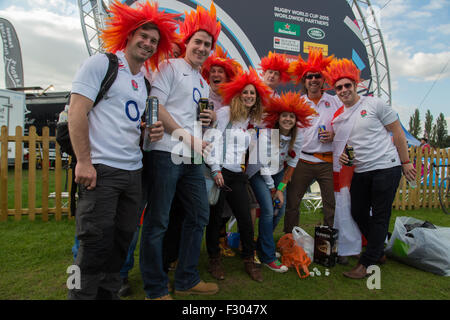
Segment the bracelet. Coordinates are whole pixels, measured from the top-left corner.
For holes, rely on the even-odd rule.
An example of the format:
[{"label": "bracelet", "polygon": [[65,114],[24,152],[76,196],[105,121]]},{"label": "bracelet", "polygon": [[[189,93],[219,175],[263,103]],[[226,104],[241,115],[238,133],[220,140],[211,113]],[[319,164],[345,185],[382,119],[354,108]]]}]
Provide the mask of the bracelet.
[{"label": "bracelet", "polygon": [[211,178],[214,178],[220,173],[222,172],[219,170],[217,171],[212,172],[211,176],[213,177]]},{"label": "bracelet", "polygon": [[408,160],[404,162],[401,162],[401,165],[408,164],[410,163],[410,160]]},{"label": "bracelet", "polygon": [[277,188],[277,190],[282,191],[280,192],[284,192],[284,189],[285,191],[287,185],[285,183],[281,182],[280,182]]}]

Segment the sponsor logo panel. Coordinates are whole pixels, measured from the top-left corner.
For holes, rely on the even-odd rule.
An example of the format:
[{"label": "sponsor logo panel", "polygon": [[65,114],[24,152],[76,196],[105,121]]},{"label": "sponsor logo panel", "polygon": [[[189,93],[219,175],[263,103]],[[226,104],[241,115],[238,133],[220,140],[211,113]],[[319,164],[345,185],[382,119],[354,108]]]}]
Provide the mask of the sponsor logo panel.
[{"label": "sponsor logo panel", "polygon": [[299,40],[283,38],[279,37],[274,37],[273,45],[274,49],[284,50],[296,52],[300,52],[301,49]]},{"label": "sponsor logo panel", "polygon": [[300,34],[300,25],[289,23],[277,21],[274,21],[274,32],[277,33],[293,36],[299,36]]},{"label": "sponsor logo panel", "polygon": [[325,38],[325,33],[322,29],[315,27],[311,28],[310,27],[307,31],[308,36],[313,39],[317,40],[321,40],[321,39]]},{"label": "sponsor logo panel", "polygon": [[323,53],[324,56],[328,56],[328,45],[311,42],[304,41],[303,46],[303,52],[305,53],[309,53],[310,48],[315,48],[322,49]]}]

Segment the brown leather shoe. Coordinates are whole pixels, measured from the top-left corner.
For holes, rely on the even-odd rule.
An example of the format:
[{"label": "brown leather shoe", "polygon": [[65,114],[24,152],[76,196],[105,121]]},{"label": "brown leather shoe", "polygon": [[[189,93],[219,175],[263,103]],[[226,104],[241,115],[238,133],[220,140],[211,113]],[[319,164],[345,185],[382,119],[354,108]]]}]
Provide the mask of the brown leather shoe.
[{"label": "brown leather shoe", "polygon": [[198,295],[211,295],[216,294],[219,290],[219,286],[215,283],[207,283],[203,281],[200,281],[197,285],[187,290],[183,290],[183,291],[179,290],[175,290],[175,294],[180,295],[189,295],[193,294]]},{"label": "brown leather shoe", "polygon": [[261,270],[256,264],[254,261],[253,257],[249,257],[249,258],[244,259],[244,263],[245,271],[249,274],[253,281],[254,280],[260,282],[264,281],[263,280]]},{"label": "brown leather shoe", "polygon": [[361,264],[358,263],[352,270],[345,272],[343,272],[343,275],[349,278],[356,279],[361,279],[365,278],[368,274],[367,275],[367,270],[365,266]]},{"label": "brown leather shoe", "polygon": [[208,271],[215,279],[220,280],[224,280],[225,278],[224,270],[223,269],[221,263],[220,257],[215,257],[217,258],[209,258]]}]

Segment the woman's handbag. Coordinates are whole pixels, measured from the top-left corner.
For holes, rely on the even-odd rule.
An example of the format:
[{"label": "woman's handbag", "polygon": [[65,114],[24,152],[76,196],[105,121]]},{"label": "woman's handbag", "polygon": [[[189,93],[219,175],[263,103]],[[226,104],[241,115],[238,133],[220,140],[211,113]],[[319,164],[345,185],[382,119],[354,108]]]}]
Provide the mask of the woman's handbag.
[{"label": "woman's handbag", "polygon": [[220,189],[216,184],[214,180],[211,176],[211,171],[206,165],[205,167],[205,171],[204,173],[207,191],[208,195],[208,199],[209,205],[213,206],[217,204],[220,194]]}]

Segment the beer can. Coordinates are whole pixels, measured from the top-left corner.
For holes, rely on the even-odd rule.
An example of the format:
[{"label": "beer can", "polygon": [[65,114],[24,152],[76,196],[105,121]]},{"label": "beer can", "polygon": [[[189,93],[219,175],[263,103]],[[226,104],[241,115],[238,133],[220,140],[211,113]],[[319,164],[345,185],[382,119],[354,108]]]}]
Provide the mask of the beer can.
[{"label": "beer can", "polygon": [[153,96],[149,96],[147,99],[145,114],[146,114],[146,126],[149,127],[153,125],[158,121],[159,101],[157,97]]},{"label": "beer can", "polygon": [[326,131],[326,126],[324,125],[319,125],[318,130],[318,138],[320,141],[321,136],[320,136],[322,132]]},{"label": "beer can", "polygon": [[354,155],[354,150],[352,146],[346,145],[345,150],[346,153],[348,157],[349,161],[347,163],[348,166],[352,166],[353,165]]},{"label": "beer can", "polygon": [[208,109],[209,101],[207,98],[200,98],[198,103],[197,116],[197,120],[201,119],[200,118],[200,113],[203,113],[204,111],[204,110]]}]

